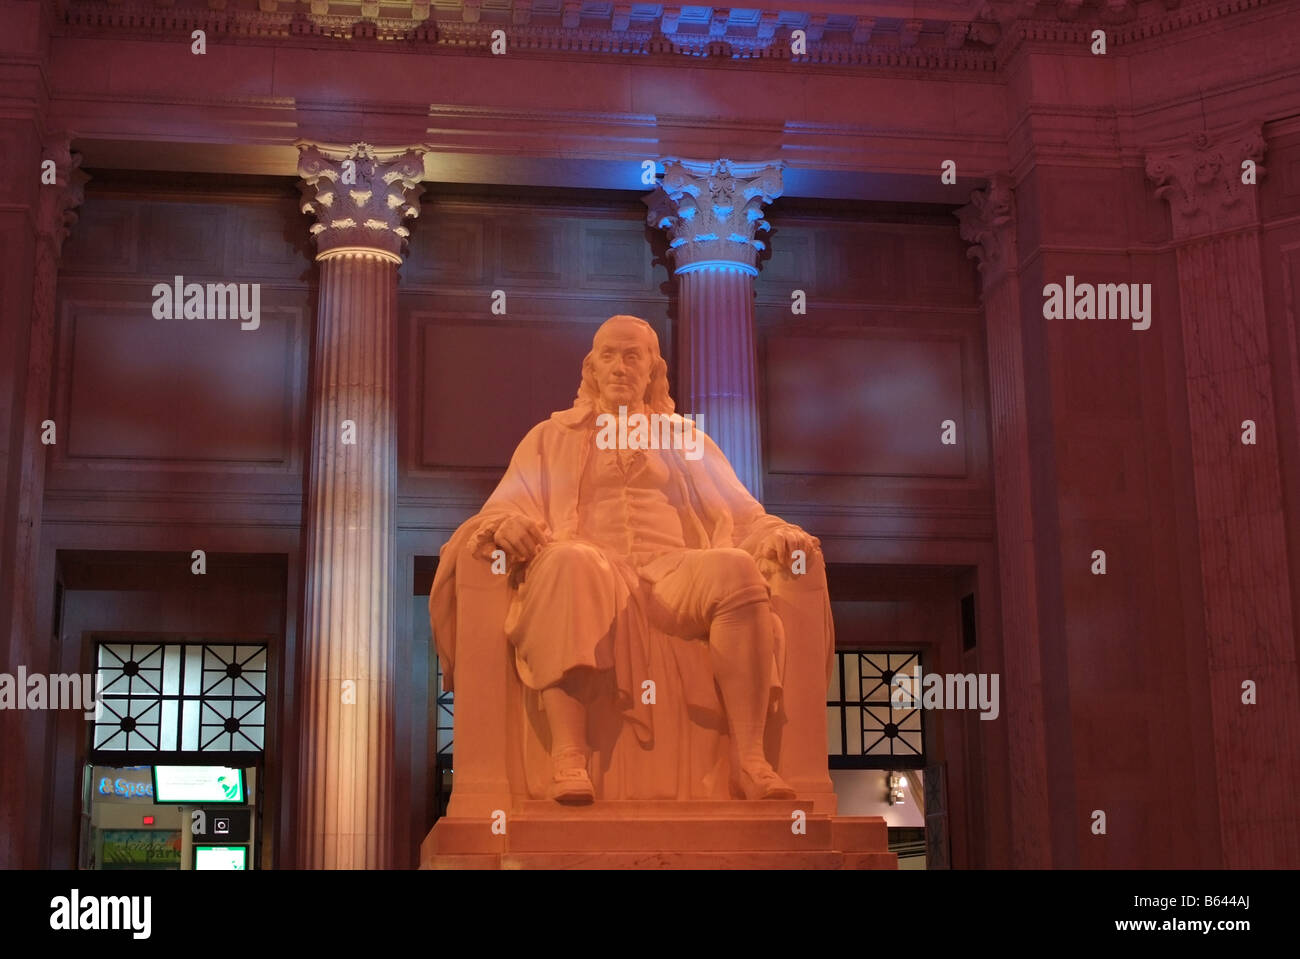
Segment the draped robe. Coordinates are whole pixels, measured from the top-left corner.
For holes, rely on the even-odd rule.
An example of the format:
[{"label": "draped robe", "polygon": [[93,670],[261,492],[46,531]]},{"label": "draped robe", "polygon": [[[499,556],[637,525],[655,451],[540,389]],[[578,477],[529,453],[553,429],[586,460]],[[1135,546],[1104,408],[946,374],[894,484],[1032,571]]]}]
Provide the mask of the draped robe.
[{"label": "draped robe", "polygon": [[[531,430],[517,446],[504,476],[479,513],[465,522],[442,548],[430,601],[430,611],[438,654],[443,663],[444,691],[454,692],[457,642],[456,571],[459,563],[490,560],[496,528],[512,515],[530,519],[557,541],[582,541],[579,529],[579,489],[586,465],[595,449],[593,438],[596,410],[590,400],[580,399],[568,410],[557,412]],[[602,549],[614,570],[619,614],[612,626],[616,706],[645,748],[655,743],[652,709],[643,699],[640,685],[652,657],[662,669],[663,659],[679,679],[682,694],[693,715],[706,717],[705,723],[725,731],[725,720],[704,637],[675,637],[657,655],[642,604],[646,579],[664,575],[672,567],[659,560],[636,568],[627,558]],[[683,530],[688,548],[740,548],[754,557],[762,574],[768,579],[782,570],[779,556],[770,548],[765,556],[757,554],[768,534],[791,525],[768,513],[747,491],[714,441],[697,429],[699,458],[691,459],[680,448],[661,451],[683,509]],[[518,616],[527,587],[526,566],[512,563],[509,575],[511,600],[506,620],[507,634]],[[774,694],[780,691],[785,662],[785,637],[780,617],[773,614],[774,655],[769,682]],[[516,658],[516,667],[528,686],[526,665]],[[779,696],[772,695],[773,708],[779,708]]]}]

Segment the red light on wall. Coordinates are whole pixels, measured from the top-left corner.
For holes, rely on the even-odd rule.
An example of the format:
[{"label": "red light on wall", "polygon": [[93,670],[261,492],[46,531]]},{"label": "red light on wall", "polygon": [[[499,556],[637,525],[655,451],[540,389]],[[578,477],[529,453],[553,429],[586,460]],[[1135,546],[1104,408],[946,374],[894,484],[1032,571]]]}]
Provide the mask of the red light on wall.
[{"label": "red light on wall", "polygon": [[154,825],[155,817],[151,815],[142,817],[142,824],[147,826]]}]

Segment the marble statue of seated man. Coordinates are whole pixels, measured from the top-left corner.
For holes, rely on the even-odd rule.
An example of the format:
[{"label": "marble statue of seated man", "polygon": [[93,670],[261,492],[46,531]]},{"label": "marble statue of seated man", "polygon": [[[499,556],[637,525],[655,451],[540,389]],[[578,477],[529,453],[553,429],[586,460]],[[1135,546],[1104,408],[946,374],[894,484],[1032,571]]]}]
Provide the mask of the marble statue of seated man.
[{"label": "marble statue of seated man", "polygon": [[[774,630],[781,628],[770,607],[770,590],[760,569],[817,551],[820,544],[801,529],[772,516],[748,493],[716,444],[691,422],[675,414],[656,333],[643,319],[617,315],[600,326],[582,368],[582,382],[574,406],[535,426],[516,449],[507,472],[479,515],[469,552],[508,565],[512,594],[505,626],[522,684],[539,692],[550,735],[551,798],[566,803],[590,803],[595,795],[588,768],[587,708],[594,688],[614,676],[631,714],[643,708],[636,641],[617,643],[610,637],[637,616],[672,636],[704,638],[734,749],[739,785],[749,799],[792,799],[795,794],[764,756],[764,734],[774,677]],[[645,431],[610,428],[618,416],[632,423],[639,414],[662,422],[664,429],[647,445]]]}]

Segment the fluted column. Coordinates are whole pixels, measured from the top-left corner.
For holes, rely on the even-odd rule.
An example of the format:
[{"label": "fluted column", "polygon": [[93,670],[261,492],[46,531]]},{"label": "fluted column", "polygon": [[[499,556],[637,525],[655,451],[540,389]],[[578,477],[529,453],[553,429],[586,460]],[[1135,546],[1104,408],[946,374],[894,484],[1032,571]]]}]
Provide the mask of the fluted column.
[{"label": "fluted column", "polygon": [[[1300,685],[1297,681],[1296,622],[1290,599],[1285,505],[1277,429],[1283,428],[1273,391],[1275,361],[1289,369],[1288,358],[1271,355],[1261,262],[1257,186],[1265,145],[1259,123],[1214,134],[1198,133],[1182,142],[1160,145],[1147,153],[1146,171],[1170,206],[1177,257],[1183,349],[1201,563],[1204,625],[1207,639],[1221,834],[1227,867],[1277,867],[1295,861],[1300,845],[1284,825],[1292,820],[1300,778],[1293,758],[1300,752]],[[1255,685],[1255,704],[1243,703],[1244,682]],[[1250,782],[1250,802],[1240,802],[1242,782]]]},{"label": "fluted column", "polygon": [[1013,182],[1007,173],[993,176],[987,189],[972,193],[970,204],[957,210],[962,238],[971,245],[968,254],[978,262],[987,339],[997,535],[1003,663],[1006,689],[1016,692],[1006,697],[1012,833],[1011,865],[1041,868],[1052,865],[1044,705],[1045,698],[1040,627],[1039,574],[1040,535],[1034,521],[1029,432],[1029,402],[1027,398]]},{"label": "fluted column", "polygon": [[753,278],[757,275],[757,256],[766,246],[755,234],[771,227],[763,217],[763,206],[782,194],[781,163],[734,163],[725,159],[711,162],[667,160],[663,181],[643,200],[649,208],[648,223],[668,231],[670,252],[679,281],[679,395],[683,397],[684,413],[699,415],[701,428],[716,441],[745,485],[756,498],[762,499],[762,449],[757,388]]},{"label": "fluted column", "polygon": [[14,636],[10,650],[15,662],[32,663],[38,644],[35,634],[38,566],[47,446],[41,442],[43,421],[54,418],[49,395],[54,352],[56,281],[63,243],[77,219],[76,210],[83,200],[88,175],[80,170],[81,156],[70,152],[70,137],[65,133],[56,133],[49,138],[41,161],[53,165],[53,182],[42,182],[38,198],[35,261],[27,380],[24,405],[24,425],[19,437],[22,449],[15,551],[11,578],[5,587],[12,590]]},{"label": "fluted column", "polygon": [[[37,634],[38,603],[51,601],[38,595],[41,526],[48,447],[42,438],[67,439],[66,423],[56,422],[52,438],[42,424],[55,418],[49,393],[53,366],[58,264],[88,177],[78,169],[81,158],[70,153],[68,134],[55,132],[39,140],[37,115],[23,116],[16,112],[0,122],[0,171],[8,190],[8,202],[0,205],[0,286],[5,307],[0,313],[0,476],[0,668],[11,675],[24,667],[30,675],[53,670],[54,647],[48,634]],[[48,865],[40,820],[51,808],[49,780],[40,774],[50,756],[53,719],[48,712],[7,710],[0,714],[0,752],[8,765],[27,774],[0,778],[0,869]],[[13,90],[29,88],[13,73]],[[37,84],[38,62],[32,59],[33,84]]]},{"label": "fluted column", "polygon": [[298,794],[299,866],[311,868],[384,868],[390,864],[392,827],[395,495],[397,450],[394,404],[395,312],[397,272],[408,233],[403,220],[417,215],[423,165],[419,151],[378,151],[361,143],[337,152],[304,145],[299,164],[304,213],[312,213],[321,274],[314,363],[313,420],[307,525]]}]

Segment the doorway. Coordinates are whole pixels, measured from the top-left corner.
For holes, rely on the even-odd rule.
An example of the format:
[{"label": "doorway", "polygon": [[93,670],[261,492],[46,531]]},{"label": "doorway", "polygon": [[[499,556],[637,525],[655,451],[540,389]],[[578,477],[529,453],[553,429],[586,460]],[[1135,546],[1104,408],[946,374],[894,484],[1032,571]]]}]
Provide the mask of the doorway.
[{"label": "doorway", "polygon": [[[827,576],[836,633],[836,654],[827,702],[829,762],[841,816],[882,816],[888,825],[890,846],[903,869],[942,869],[978,863],[985,749],[989,723],[980,723],[980,690],[998,692],[997,683],[980,685],[977,657],[975,569],[957,566],[887,566],[828,564]],[[961,703],[946,696],[949,689],[961,694]],[[939,695],[933,695],[937,680],[944,681]]]},{"label": "doorway", "polygon": [[241,871],[259,868],[258,800],[263,780],[259,766],[231,767],[193,764],[112,766],[87,764],[83,778],[82,823],[78,868],[85,870],[222,870]]},{"label": "doorway", "polygon": [[96,692],[93,712],[57,714],[49,772],[51,803],[42,816],[50,863],[58,868],[115,869],[273,868],[276,857],[276,827],[281,800],[279,731],[286,611],[287,555],[207,553],[204,573],[196,574],[188,553],[103,551],[59,551],[55,639],[59,670],[92,678]]}]

